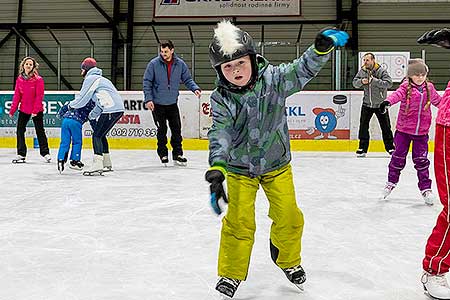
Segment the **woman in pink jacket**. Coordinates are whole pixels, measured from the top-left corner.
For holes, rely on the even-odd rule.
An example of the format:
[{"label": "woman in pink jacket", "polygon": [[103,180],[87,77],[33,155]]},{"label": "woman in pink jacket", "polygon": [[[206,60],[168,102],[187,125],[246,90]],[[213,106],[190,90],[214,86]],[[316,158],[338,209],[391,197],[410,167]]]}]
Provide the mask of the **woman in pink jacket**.
[{"label": "woman in pink jacket", "polygon": [[16,81],[15,90],[11,107],[9,114],[12,119],[15,112],[19,109],[19,114],[17,124],[17,158],[12,161],[14,163],[20,163],[25,162],[27,151],[25,140],[26,125],[31,117],[33,121],[40,148],[40,155],[44,158],[46,162],[50,162],[51,158],[49,152],[48,142],[45,132],[43,121],[43,111],[44,83],[43,78],[37,73],[38,64],[34,58],[30,57],[25,57],[22,61],[19,68],[19,75]]},{"label": "woman in pink jacket", "polygon": [[406,159],[410,146],[412,142],[412,158],[414,166],[417,171],[419,189],[426,204],[433,205],[433,197],[431,187],[431,180],[429,176],[428,142],[429,138],[428,134],[431,124],[432,117],[430,105],[438,106],[442,98],[436,91],[434,85],[427,81],[428,67],[422,59],[411,59],[408,63],[407,78],[381,105],[381,109],[386,111],[387,107],[400,102],[400,105],[394,137],[395,150],[391,157],[389,165],[388,180],[383,191],[383,198],[386,198],[397,184],[399,180],[400,174],[406,164]]}]

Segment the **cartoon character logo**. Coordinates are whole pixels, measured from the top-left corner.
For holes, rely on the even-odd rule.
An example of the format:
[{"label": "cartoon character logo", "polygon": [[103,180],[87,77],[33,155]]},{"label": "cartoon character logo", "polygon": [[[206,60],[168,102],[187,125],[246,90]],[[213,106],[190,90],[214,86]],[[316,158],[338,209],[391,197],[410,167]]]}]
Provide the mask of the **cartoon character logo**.
[{"label": "cartoon character logo", "polygon": [[345,115],[345,110],[342,106],[347,102],[347,97],[344,95],[335,95],[333,98],[333,103],[338,105],[338,110],[336,111],[331,108],[323,108],[317,107],[313,109],[313,113],[316,115],[315,122],[315,127],[311,127],[305,132],[310,135],[311,135],[317,130],[320,134],[314,137],[316,140],[325,138],[325,136],[329,139],[337,139],[337,137],[331,134],[335,130],[337,126],[337,120]]},{"label": "cartoon character logo", "polygon": [[334,109],[330,108],[322,109],[324,108],[314,108],[312,112],[316,115],[315,122],[315,128],[321,133],[313,139],[323,139],[325,134],[328,139],[337,139],[337,137],[330,134],[336,127],[337,123],[336,113]]}]

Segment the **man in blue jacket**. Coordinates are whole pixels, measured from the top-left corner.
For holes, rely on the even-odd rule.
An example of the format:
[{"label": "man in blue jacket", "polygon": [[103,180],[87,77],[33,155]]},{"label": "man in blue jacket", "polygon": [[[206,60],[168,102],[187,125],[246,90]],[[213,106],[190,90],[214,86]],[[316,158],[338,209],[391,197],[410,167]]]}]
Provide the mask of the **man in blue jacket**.
[{"label": "man in blue jacket", "polygon": [[179,92],[179,88],[181,82],[198,97],[200,98],[201,94],[200,88],[194,81],[185,62],[174,53],[174,46],[171,40],[160,42],[160,55],[152,59],[147,65],[143,80],[144,102],[147,108],[152,111],[153,118],[157,128],[157,152],[163,164],[168,164],[167,131],[167,122],[171,132],[171,138],[170,143],[172,147],[172,156],[174,163],[181,165],[187,165],[187,160],[183,155],[181,129],[181,122],[179,110],[177,103]]}]

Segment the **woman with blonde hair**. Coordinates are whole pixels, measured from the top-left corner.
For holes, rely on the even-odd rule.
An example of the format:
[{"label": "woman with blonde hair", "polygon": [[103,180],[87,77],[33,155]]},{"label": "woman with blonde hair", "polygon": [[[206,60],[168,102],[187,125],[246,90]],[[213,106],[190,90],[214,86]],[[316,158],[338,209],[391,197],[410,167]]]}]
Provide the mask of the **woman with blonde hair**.
[{"label": "woman with blonde hair", "polygon": [[50,162],[51,158],[49,152],[48,142],[45,132],[43,120],[43,113],[44,83],[43,79],[37,72],[39,66],[35,59],[31,57],[25,57],[21,62],[19,68],[19,75],[16,81],[13,99],[9,114],[12,119],[17,110],[19,110],[19,114],[17,122],[17,157],[11,161],[14,163],[24,163],[26,158],[27,150],[25,139],[26,126],[31,117],[32,118],[36,132],[40,150],[40,154],[46,162]]}]

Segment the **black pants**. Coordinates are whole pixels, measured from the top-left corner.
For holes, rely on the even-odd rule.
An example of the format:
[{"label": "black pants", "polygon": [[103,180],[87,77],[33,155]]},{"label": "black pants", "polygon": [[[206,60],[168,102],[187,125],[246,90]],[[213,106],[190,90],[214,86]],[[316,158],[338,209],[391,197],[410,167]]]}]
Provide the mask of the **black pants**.
[{"label": "black pants", "polygon": [[98,119],[95,126],[92,139],[93,143],[94,154],[99,155],[103,155],[103,153],[109,153],[109,147],[108,142],[106,136],[113,126],[117,123],[124,113],[125,112],[118,112],[114,113],[102,113]]},{"label": "black pants", "polygon": [[179,110],[177,104],[167,105],[161,105],[155,104],[155,108],[152,113],[154,121],[157,127],[157,152],[159,157],[168,156],[167,139],[167,121],[171,132],[171,138],[170,143],[172,147],[172,157],[174,158],[179,155],[183,155],[182,145],[181,126],[181,122]]},{"label": "black pants", "polygon": [[390,123],[389,113],[382,114],[379,108],[370,108],[363,105],[361,109],[359,134],[358,137],[360,141],[359,144],[359,149],[361,149],[365,152],[367,152],[369,145],[370,136],[369,131],[369,124],[372,117],[374,113],[375,113],[381,128],[383,140],[385,147],[386,151],[388,151],[395,148],[393,142],[393,136]]},{"label": "black pants", "polygon": [[[31,114],[27,114],[19,111],[19,117],[18,117],[16,134],[17,138],[17,154],[22,156],[26,156],[27,152],[27,147],[25,142],[25,138],[26,126],[29,120],[30,120]],[[41,157],[46,155],[49,154],[49,150],[47,138],[45,132],[43,121],[43,112],[39,112],[36,116],[32,118],[34,125],[39,145],[40,153]]]}]

